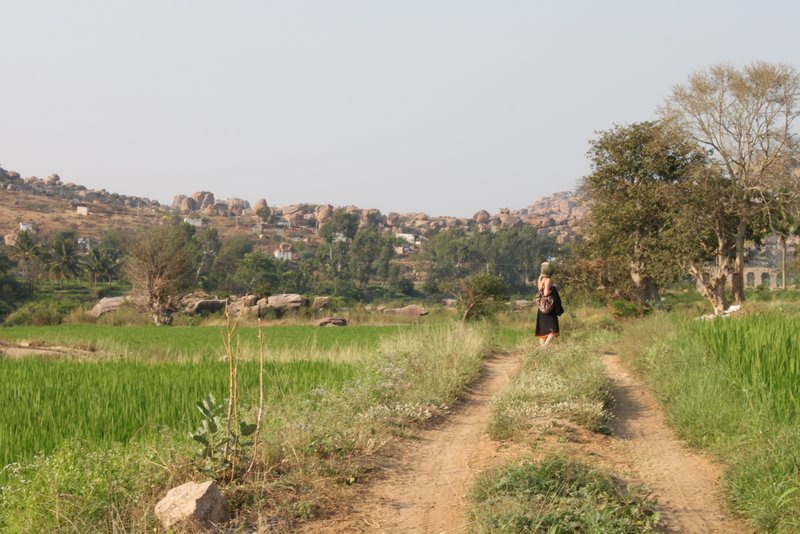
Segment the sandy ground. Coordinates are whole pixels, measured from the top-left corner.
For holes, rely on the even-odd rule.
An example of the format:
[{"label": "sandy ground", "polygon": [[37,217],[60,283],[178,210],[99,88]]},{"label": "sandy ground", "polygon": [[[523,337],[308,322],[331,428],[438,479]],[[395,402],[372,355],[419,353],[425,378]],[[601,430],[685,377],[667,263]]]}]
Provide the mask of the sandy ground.
[{"label": "sandy ground", "polygon": [[474,476],[504,456],[499,444],[489,439],[486,428],[493,396],[504,388],[518,368],[521,356],[517,354],[496,356],[487,360],[482,378],[476,383],[446,422],[433,429],[424,432],[383,479],[376,482],[358,503],[354,503],[346,514],[326,521],[309,524],[300,532],[343,533],[388,532],[397,533],[448,533],[465,532],[465,495]]},{"label": "sandy ground", "polygon": [[[521,354],[494,357],[486,362],[485,372],[450,418],[436,428],[426,431],[409,447],[396,464],[388,467],[383,477],[362,490],[356,500],[345,505],[337,517],[304,525],[300,532],[329,533],[457,533],[469,531],[465,516],[465,495],[475,475],[490,466],[500,464],[515,453],[488,438],[486,430],[492,398],[506,386],[520,364]],[[638,379],[623,367],[614,353],[603,356],[615,403],[616,422],[613,436],[596,435],[584,429],[577,429],[571,446],[575,454],[612,470],[632,482],[645,485],[657,501],[665,533],[747,533],[755,531],[725,511],[720,486],[721,467],[707,458],[688,449],[665,423],[665,417],[659,404]]]},{"label": "sandy ground", "polygon": [[704,456],[690,450],[676,436],[673,430],[667,426],[663,411],[655,398],[636,377],[624,368],[615,354],[609,353],[603,357],[615,402],[616,420],[612,442],[605,454],[616,463],[623,463],[634,477],[650,489],[656,501],[667,533],[734,533],[753,532],[752,528],[733,518],[725,510],[720,485],[722,467]]}]

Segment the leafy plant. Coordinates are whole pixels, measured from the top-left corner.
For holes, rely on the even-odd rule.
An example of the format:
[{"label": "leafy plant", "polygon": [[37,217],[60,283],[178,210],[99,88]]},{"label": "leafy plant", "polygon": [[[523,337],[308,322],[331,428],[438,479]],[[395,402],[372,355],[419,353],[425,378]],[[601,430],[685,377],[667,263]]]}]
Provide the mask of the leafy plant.
[{"label": "leafy plant", "polygon": [[227,451],[240,451],[241,446],[249,445],[253,442],[246,442],[242,439],[253,435],[257,427],[256,424],[249,424],[244,421],[240,421],[238,431],[227,432],[227,427],[221,423],[220,416],[224,410],[224,405],[219,404],[210,392],[204,400],[195,403],[203,418],[201,424],[195,432],[190,434],[191,439],[203,445],[197,454],[206,461],[206,470],[214,471],[218,468],[227,469],[233,465],[232,459]]}]

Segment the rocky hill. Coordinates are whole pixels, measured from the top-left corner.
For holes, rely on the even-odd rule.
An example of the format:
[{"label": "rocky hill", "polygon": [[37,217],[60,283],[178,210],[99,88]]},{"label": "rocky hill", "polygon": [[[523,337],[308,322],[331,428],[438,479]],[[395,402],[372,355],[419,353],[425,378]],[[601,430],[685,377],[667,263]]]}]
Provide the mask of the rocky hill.
[{"label": "rocky hill", "polygon": [[[42,179],[35,176],[24,178],[18,173],[0,168],[0,233],[11,234],[19,231],[19,224],[31,224],[45,232],[69,226],[75,227],[92,237],[101,232],[104,227],[141,225],[169,214],[175,214],[188,218],[206,219],[224,234],[240,231],[249,231],[251,224],[258,221],[257,212],[269,203],[263,198],[252,203],[239,198],[217,199],[213,192],[205,191],[176,195],[170,207],[153,200],[92,189],[73,183],[63,183],[57,173]],[[559,243],[569,242],[580,236],[580,221],[585,211],[576,201],[572,193],[562,192],[539,200],[522,209],[502,209],[496,215],[480,209],[473,217],[433,217],[423,213],[381,213],[378,209],[341,206],[348,211],[358,213],[361,225],[376,225],[398,234],[425,236],[442,229],[459,228],[488,230],[529,225],[536,226],[541,234],[553,236]],[[281,207],[270,206],[275,227],[314,231],[332,217],[334,206],[326,204],[295,204]],[[86,208],[85,213],[79,213],[80,206]]]}]

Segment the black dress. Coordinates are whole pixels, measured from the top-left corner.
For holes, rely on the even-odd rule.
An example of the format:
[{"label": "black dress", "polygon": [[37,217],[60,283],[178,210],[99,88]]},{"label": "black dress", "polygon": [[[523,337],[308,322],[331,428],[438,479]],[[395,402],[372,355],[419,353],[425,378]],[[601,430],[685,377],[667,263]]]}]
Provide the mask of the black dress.
[{"label": "black dress", "polygon": [[552,309],[549,313],[545,314],[537,310],[537,314],[535,335],[538,337],[546,337],[551,334],[559,335],[559,325],[558,316],[564,312],[559,294],[556,285],[551,285],[550,290],[554,300],[554,305]]}]

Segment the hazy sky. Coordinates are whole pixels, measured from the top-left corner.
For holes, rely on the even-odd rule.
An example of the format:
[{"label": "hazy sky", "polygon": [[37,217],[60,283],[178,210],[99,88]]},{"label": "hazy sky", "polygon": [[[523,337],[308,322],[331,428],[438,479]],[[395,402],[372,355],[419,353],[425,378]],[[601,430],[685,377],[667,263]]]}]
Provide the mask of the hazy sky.
[{"label": "hazy sky", "polygon": [[572,190],[589,169],[585,152],[595,131],[651,118],[674,84],[684,82],[693,70],[724,61],[739,65],[758,60],[789,63],[800,69],[800,1],[673,1],[351,0],[220,1],[0,0],[0,165],[26,176],[58,173],[63,181],[170,202],[174,195],[207,189],[220,198],[267,199],[272,206],[304,202],[379,208],[383,212],[425,211],[433,215],[471,215],[480,209],[521,208],[552,192]]}]

